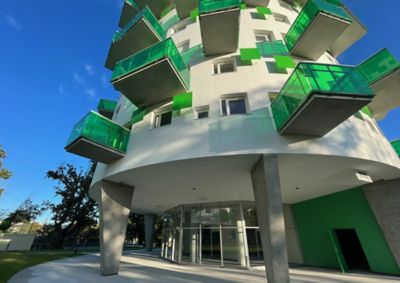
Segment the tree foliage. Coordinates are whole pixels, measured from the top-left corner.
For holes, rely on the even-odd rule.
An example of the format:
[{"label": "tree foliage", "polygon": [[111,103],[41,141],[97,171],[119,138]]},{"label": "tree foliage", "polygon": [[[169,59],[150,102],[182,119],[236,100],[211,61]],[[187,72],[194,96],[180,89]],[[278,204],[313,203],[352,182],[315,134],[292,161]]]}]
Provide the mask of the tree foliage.
[{"label": "tree foliage", "polygon": [[[1,144],[0,146],[0,179],[9,179],[11,177],[12,173],[5,168],[3,168],[3,161],[6,157],[6,152],[3,150]],[[0,190],[0,197],[4,190],[1,187]]]},{"label": "tree foliage", "polygon": [[55,188],[55,195],[61,198],[61,202],[57,204],[47,202],[48,208],[52,211],[53,215],[52,220],[55,234],[53,240],[54,248],[62,248],[66,238],[73,238],[76,243],[87,228],[97,224],[97,210],[96,203],[89,196],[89,189],[95,168],[95,164],[92,163],[88,171],[79,170],[70,164],[62,165],[55,170],[47,171],[46,177],[58,182]]},{"label": "tree foliage", "polygon": [[30,222],[34,220],[44,212],[46,208],[42,206],[35,204],[28,198],[15,210],[8,214],[5,218],[0,224],[0,230],[4,231],[11,227],[12,224],[23,222]]}]

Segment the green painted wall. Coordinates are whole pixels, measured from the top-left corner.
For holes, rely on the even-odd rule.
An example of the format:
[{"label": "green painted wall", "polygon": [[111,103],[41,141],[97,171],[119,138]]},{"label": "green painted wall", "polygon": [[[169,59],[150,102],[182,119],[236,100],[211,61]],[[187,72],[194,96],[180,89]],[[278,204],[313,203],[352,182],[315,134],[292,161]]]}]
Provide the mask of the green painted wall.
[{"label": "green painted wall", "polygon": [[293,205],[293,212],[298,226],[299,234],[303,249],[305,261],[308,265],[324,267],[339,268],[338,260],[335,254],[334,248],[329,236],[330,229],[355,229],[357,233],[372,271],[381,273],[396,274],[400,274],[400,269],[397,265],[387,243],[364,194],[361,188],[357,188],[298,203]]}]

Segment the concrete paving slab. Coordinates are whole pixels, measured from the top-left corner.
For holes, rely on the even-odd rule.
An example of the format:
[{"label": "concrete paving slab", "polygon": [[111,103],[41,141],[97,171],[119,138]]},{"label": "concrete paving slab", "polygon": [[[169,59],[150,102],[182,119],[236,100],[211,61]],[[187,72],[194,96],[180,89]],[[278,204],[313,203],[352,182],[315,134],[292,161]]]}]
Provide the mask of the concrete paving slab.
[{"label": "concrete paving slab", "polygon": [[[88,255],[49,262],[23,270],[10,279],[8,283],[48,283],[52,282],[67,283],[125,283],[129,282],[154,283],[158,282],[171,283],[187,282],[192,283],[204,282],[211,283],[236,283],[243,282],[266,283],[265,272],[260,268],[255,268],[250,271],[242,269],[228,267],[222,268],[217,266],[179,265],[164,261],[158,258],[159,253],[139,251],[126,253],[123,255],[119,275],[115,276],[105,277],[101,276],[99,263],[100,259],[98,254]],[[335,283],[400,283],[400,277],[384,276],[373,274],[358,273],[348,274],[342,274],[336,271],[321,269],[300,267],[302,268],[291,268],[290,273],[291,283],[298,283],[314,282]]]}]

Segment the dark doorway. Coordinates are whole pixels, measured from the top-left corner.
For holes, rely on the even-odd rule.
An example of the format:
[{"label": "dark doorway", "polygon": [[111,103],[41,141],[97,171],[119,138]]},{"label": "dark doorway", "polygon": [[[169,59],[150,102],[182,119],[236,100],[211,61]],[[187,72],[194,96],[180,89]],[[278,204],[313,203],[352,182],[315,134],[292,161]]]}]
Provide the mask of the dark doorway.
[{"label": "dark doorway", "polygon": [[370,271],[370,268],[368,262],[357,235],[355,229],[335,229],[335,233],[341,248],[344,257],[347,264],[349,270],[357,270]]}]

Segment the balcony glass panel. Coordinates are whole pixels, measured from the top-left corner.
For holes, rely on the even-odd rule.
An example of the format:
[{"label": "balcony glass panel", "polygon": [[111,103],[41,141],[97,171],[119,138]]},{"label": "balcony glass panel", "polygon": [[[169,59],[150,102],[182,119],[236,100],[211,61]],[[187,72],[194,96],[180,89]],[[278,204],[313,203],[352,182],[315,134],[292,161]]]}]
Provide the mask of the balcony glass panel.
[{"label": "balcony glass panel", "polygon": [[357,67],[360,72],[367,78],[369,84],[372,84],[377,81],[381,79],[387,75],[400,68],[400,63],[387,49],[383,49],[362,63]]},{"label": "balcony glass panel", "polygon": [[115,101],[105,99],[101,99],[98,104],[97,109],[100,111],[114,112],[115,109],[117,105],[117,102]]},{"label": "balcony glass panel", "polygon": [[163,28],[154,15],[147,5],[127,24],[127,25],[117,32],[115,34],[113,38],[113,43],[114,43],[124,37],[129,30],[138,22],[143,18],[147,21],[160,38],[163,39],[167,36]]},{"label": "balcony glass panel", "polygon": [[78,139],[82,137],[96,143],[124,153],[126,152],[130,133],[128,130],[95,112],[91,111],[81,120],[75,125],[67,143],[67,147]]},{"label": "balcony glass panel", "polygon": [[350,15],[341,7],[323,0],[309,0],[302,10],[289,30],[285,38],[286,44],[291,51],[297,42],[313,21],[316,16],[321,12],[328,14],[332,16],[337,17],[343,20],[351,22],[352,20]]},{"label": "balcony glass panel", "polygon": [[282,40],[273,41],[273,42],[266,41],[264,42],[257,42],[256,45],[259,50],[260,50],[261,56],[266,57],[270,57],[276,55],[286,55],[288,54],[288,50],[286,46]]},{"label": "balcony glass panel", "polygon": [[373,93],[364,77],[355,67],[307,63],[299,63],[294,71],[287,81],[271,106],[276,124],[279,130],[288,120],[291,116],[301,105],[311,93],[316,92],[328,95],[370,96],[373,96]]},{"label": "balcony glass panel", "polygon": [[155,62],[165,57],[170,58],[172,64],[186,86],[189,90],[190,76],[188,69],[174,43],[171,38],[165,40],[156,44],[133,55],[125,59],[118,62],[115,67],[112,77],[112,81],[116,80],[130,73],[138,70],[145,66]]},{"label": "balcony glass panel", "polygon": [[391,143],[393,147],[400,158],[400,139],[395,141],[394,141]]},{"label": "balcony glass panel", "polygon": [[199,5],[199,14],[211,13],[213,12],[234,8],[239,8],[242,1],[238,0],[200,0]]}]

